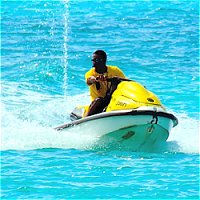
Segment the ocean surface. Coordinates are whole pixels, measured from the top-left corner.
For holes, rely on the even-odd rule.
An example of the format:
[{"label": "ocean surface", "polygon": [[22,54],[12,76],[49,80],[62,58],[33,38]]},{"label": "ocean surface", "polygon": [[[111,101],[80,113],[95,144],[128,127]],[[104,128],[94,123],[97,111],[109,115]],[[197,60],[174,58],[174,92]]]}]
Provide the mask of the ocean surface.
[{"label": "ocean surface", "polygon": [[[85,1],[63,1],[8,1],[2,0],[1,5],[1,170],[1,199],[138,199],[199,199],[199,4],[198,0],[190,1],[135,1],[131,0]],[[75,106],[89,103],[88,87],[85,83],[84,73],[92,67],[91,59],[92,53],[98,49],[104,49],[108,55],[108,64],[119,66],[128,78],[138,81],[157,95],[168,110],[178,118],[180,124],[172,130],[166,143],[166,147],[155,152],[134,152],[119,150],[96,150],[91,148],[95,130],[91,127],[75,132],[68,131],[64,133],[55,131],[53,127],[70,121],[69,115]]]}]

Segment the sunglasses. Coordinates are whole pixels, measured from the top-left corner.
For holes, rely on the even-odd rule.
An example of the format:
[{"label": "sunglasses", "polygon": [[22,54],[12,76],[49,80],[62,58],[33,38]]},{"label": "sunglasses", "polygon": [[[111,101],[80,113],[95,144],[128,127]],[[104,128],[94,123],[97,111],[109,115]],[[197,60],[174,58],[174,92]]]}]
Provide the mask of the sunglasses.
[{"label": "sunglasses", "polygon": [[96,58],[94,59],[90,60],[94,62],[96,63],[104,61],[102,60],[104,59]]}]

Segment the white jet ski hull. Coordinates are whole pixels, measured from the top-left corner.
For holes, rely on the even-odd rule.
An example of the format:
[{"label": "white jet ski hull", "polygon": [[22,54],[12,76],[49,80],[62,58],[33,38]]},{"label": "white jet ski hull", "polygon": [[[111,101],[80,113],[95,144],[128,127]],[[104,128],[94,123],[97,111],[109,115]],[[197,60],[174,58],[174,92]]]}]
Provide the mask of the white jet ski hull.
[{"label": "white jet ski hull", "polygon": [[93,136],[98,139],[94,147],[98,149],[118,149],[136,151],[143,151],[152,149],[156,146],[161,144],[166,141],[172,128],[177,125],[178,121],[174,115],[167,113],[163,111],[147,110],[124,110],[120,111],[115,111],[102,113],[91,116],[74,121],[70,123],[59,126],[54,129],[61,131],[72,129],[85,130],[86,132],[89,127],[92,127],[93,132]]}]

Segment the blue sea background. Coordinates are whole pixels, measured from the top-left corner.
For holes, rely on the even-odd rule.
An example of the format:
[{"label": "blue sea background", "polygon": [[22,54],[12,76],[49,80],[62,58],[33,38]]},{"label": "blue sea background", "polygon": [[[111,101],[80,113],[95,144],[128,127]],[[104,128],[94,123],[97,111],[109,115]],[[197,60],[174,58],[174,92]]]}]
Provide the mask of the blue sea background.
[{"label": "blue sea background", "polygon": [[[2,1],[1,3],[1,150],[1,199],[115,199],[165,198],[192,199],[199,199],[199,1],[130,1],[85,1],[35,1]],[[69,115],[75,106],[89,103],[88,87],[85,83],[84,76],[85,72],[91,68],[91,57],[93,52],[98,49],[104,49],[108,55],[108,64],[119,66],[129,78],[140,82],[157,95],[168,110],[178,118],[180,124],[172,130],[165,147],[155,152],[133,152],[118,150],[108,151],[104,150],[98,151],[90,148],[91,144],[95,139],[93,134],[95,130],[91,126],[86,130],[59,132],[54,131],[53,127],[69,121]]]}]

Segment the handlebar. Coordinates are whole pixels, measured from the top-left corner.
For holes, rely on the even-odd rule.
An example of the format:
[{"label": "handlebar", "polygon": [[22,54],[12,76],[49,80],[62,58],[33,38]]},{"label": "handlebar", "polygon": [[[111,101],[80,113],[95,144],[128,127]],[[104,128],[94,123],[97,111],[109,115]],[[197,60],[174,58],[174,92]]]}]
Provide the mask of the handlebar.
[{"label": "handlebar", "polygon": [[107,78],[105,79],[109,82],[116,81],[132,81],[129,79],[117,77],[113,77],[111,78]]},{"label": "handlebar", "polygon": [[[109,82],[118,81],[132,81],[132,80],[124,78],[121,78],[116,76],[114,77],[104,79]],[[97,76],[96,80],[98,81],[99,79]]]}]

